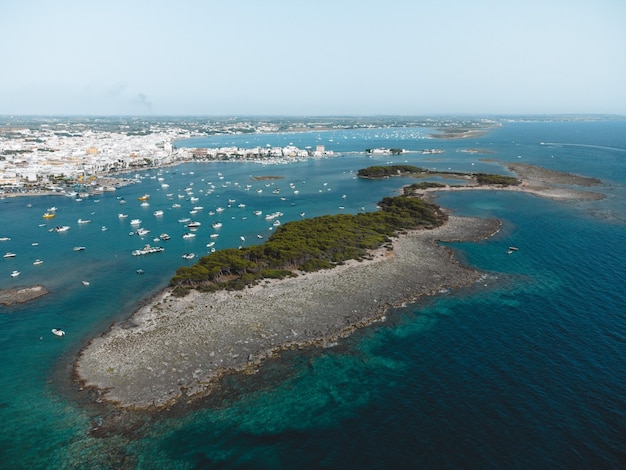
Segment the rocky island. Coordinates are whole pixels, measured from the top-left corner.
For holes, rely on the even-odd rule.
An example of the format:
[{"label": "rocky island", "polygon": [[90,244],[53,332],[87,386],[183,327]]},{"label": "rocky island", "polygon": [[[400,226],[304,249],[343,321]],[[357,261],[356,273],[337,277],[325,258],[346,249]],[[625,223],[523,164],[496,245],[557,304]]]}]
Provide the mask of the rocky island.
[{"label": "rocky island", "polygon": [[49,292],[42,286],[31,286],[29,287],[15,288],[0,290],[0,304],[2,305],[9,306],[30,301],[47,294]]},{"label": "rocky island", "polygon": [[[385,242],[354,259],[335,263],[332,269],[311,270],[295,269],[277,279],[248,277],[250,283],[243,282],[249,273],[242,267],[235,280],[233,270],[221,271],[220,279],[235,283],[239,290],[218,288],[221,281],[207,280],[210,264],[176,274],[173,284],[132,315],[127,323],[112,326],[106,333],[90,342],[80,353],[74,365],[76,376],[82,387],[97,390],[102,399],[125,409],[160,409],[179,401],[205,396],[218,386],[220,377],[233,372],[254,370],[266,359],[285,349],[309,346],[328,347],[358,328],[383,320],[388,309],[446,289],[469,285],[481,278],[481,273],[458,263],[452,251],[438,242],[480,240],[498,232],[500,221],[461,217],[445,214],[427,226],[395,231]],[[577,189],[571,185],[598,185],[599,181],[574,175],[549,171],[527,165],[511,165],[510,169],[521,177],[516,184],[473,184],[466,186],[404,190],[407,194],[443,190],[498,189],[522,191],[558,199],[579,199],[596,198],[602,196]],[[182,285],[184,296],[174,295]]]}]

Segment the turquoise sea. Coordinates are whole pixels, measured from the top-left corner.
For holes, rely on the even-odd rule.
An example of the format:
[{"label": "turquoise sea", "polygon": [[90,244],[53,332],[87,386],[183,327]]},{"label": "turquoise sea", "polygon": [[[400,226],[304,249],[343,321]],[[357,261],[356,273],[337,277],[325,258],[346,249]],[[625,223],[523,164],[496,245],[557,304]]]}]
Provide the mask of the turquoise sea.
[{"label": "turquoise sea", "polygon": [[[14,469],[138,468],[142,469],[283,468],[478,468],[482,469],[621,468],[626,467],[626,160],[626,120],[505,122],[483,136],[464,140],[429,140],[429,129],[378,129],[218,137],[181,142],[177,146],[323,145],[340,156],[283,165],[219,162],[186,164],[140,172],[137,183],[78,202],[66,196],[0,199],[0,238],[0,254],[15,252],[15,258],[0,258],[0,289],[42,283],[51,293],[27,304],[0,308],[0,360],[0,467]],[[604,185],[590,189],[607,195],[600,201],[559,202],[524,194],[492,191],[440,193],[437,202],[459,214],[502,219],[502,229],[496,236],[478,243],[451,243],[460,259],[486,273],[479,283],[463,289],[451,290],[389,313],[387,322],[357,332],[333,349],[290,352],[264,365],[256,375],[227,377],[220,392],[189,409],[178,407],[159,415],[117,414],[98,404],[72,381],[71,365],[80,348],[115,322],[125,321],[135,308],[167,284],[178,266],[195,262],[182,259],[183,253],[207,254],[211,240],[219,248],[259,242],[272,233],[264,214],[281,211],[281,223],[328,213],[372,211],[383,196],[395,194],[408,180],[361,181],[354,176],[358,169],[375,164],[407,163],[429,168],[507,173],[503,167],[483,159],[523,162],[602,179]],[[368,158],[365,148],[401,147],[415,152]],[[189,217],[202,223],[194,239],[181,237],[190,230],[177,220]],[[165,247],[162,253],[136,257],[130,253],[148,243]],[[140,218],[148,236],[129,235],[133,218]],[[446,153],[422,155],[423,148],[442,148]],[[141,207],[138,196],[150,194],[149,206]],[[41,216],[54,205],[57,209],[53,220]],[[172,237],[168,242],[152,240],[164,231]],[[51,334],[52,327],[67,331],[62,339]],[[255,180],[251,176],[283,176],[273,180]],[[64,233],[49,230],[64,224],[71,227]],[[483,153],[461,152],[469,148],[482,149]],[[511,244],[520,250],[506,255]]]}]

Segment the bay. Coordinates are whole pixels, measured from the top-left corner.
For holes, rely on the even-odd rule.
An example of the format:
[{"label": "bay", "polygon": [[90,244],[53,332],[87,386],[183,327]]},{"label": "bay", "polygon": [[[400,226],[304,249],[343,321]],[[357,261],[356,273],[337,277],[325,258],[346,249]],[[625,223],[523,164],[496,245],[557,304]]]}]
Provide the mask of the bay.
[{"label": "bay", "polygon": [[[2,235],[12,238],[0,246],[17,257],[0,260],[0,288],[42,283],[51,293],[18,307],[0,307],[2,371],[0,393],[0,459],[12,468],[462,468],[620,468],[626,461],[621,438],[625,430],[626,299],[623,291],[626,230],[626,131],[626,121],[508,122],[484,135],[466,140],[432,140],[425,129],[341,131],[275,135],[224,137],[186,143],[193,146],[324,145],[339,156],[282,165],[224,162],[192,163],[140,172],[138,183],[78,202],[66,197],[25,197],[1,199]],[[178,266],[194,262],[181,259],[184,253],[207,254],[211,240],[216,249],[260,242],[273,232],[265,214],[282,211],[281,222],[330,213],[370,211],[383,196],[395,194],[408,180],[363,181],[354,175],[361,167],[392,162],[456,171],[508,172],[489,159],[529,163],[603,179],[602,201],[557,202],[528,195],[489,191],[439,194],[437,202],[459,214],[501,218],[501,233],[483,242],[450,244],[461,259],[486,273],[479,284],[443,294],[390,313],[387,323],[361,331],[330,350],[293,352],[267,364],[255,377],[230,377],[221,393],[197,409],[142,418],[126,432],[98,437],[89,431],[107,416],[79,393],[70,377],[72,360],[86,341],[106,330],[112,322],[124,321],[136,307],[166,285]],[[397,156],[366,157],[362,152],[373,147],[406,148],[413,151]],[[148,243],[165,247],[165,252],[135,258],[130,253]],[[203,223],[192,240],[181,237],[190,230],[177,220],[190,217]],[[130,235],[132,218],[140,218],[148,236]],[[51,206],[57,206],[56,217],[47,221],[40,216]],[[421,148],[444,148],[444,154],[422,155]],[[70,225],[66,233],[48,232],[56,225]],[[67,331],[63,339],[50,334],[51,327]],[[150,193],[149,206],[143,208],[137,198]],[[279,176],[283,179],[254,180],[252,176]],[[170,241],[153,241],[163,232],[171,236]],[[520,247],[517,253],[506,255],[509,245]],[[13,269],[22,272],[16,279],[8,275]],[[482,153],[467,153],[468,148],[481,149]],[[222,221],[219,231],[210,224]]]}]

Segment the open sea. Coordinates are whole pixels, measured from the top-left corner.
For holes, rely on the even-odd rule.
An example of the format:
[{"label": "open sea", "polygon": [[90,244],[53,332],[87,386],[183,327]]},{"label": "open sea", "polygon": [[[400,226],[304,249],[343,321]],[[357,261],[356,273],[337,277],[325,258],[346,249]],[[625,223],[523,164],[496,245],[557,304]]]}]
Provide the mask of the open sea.
[{"label": "open sea", "polygon": [[[430,129],[378,129],[216,137],[178,142],[178,147],[295,145],[301,148],[322,144],[339,156],[278,165],[243,162],[191,163],[139,172],[137,183],[79,201],[65,196],[7,198],[0,200],[0,238],[0,254],[15,252],[15,258],[0,258],[0,289],[41,284],[51,293],[27,304],[0,308],[0,468],[17,469],[214,469],[342,468],[531,469],[626,469],[626,120],[506,122],[482,136],[463,140],[430,139]],[[498,235],[478,243],[450,243],[460,259],[485,273],[480,282],[467,288],[452,290],[390,312],[387,322],[363,329],[331,349],[288,352],[264,365],[256,375],[227,377],[221,391],[192,409],[177,409],[155,416],[122,416],[122,432],[95,433],[91,430],[118,417],[103,407],[95,406],[70,378],[72,363],[81,347],[115,322],[123,321],[143,302],[168,284],[177,267],[197,261],[182,259],[183,253],[206,254],[212,241],[216,249],[260,242],[272,233],[266,214],[281,211],[280,222],[332,213],[372,211],[382,197],[395,194],[411,179],[361,180],[354,176],[359,169],[373,164],[404,163],[443,170],[508,173],[506,169],[486,159],[521,162],[602,179],[604,185],[588,189],[607,195],[600,201],[559,202],[530,195],[495,191],[440,193],[436,202],[462,215],[498,218],[504,223]],[[380,147],[413,150],[398,156],[365,156],[364,149]],[[162,253],[133,257],[131,253],[147,244],[165,247]],[[185,217],[202,223],[194,238],[185,238]],[[144,236],[130,235],[135,217],[149,233]],[[424,148],[444,148],[443,154],[421,154]],[[138,196],[150,194],[149,206],[141,206]],[[67,331],[63,338],[51,334],[53,327]],[[169,241],[153,241],[163,232],[172,236]],[[54,205],[56,218],[41,218]],[[253,176],[279,176],[283,179],[255,180]],[[71,228],[65,232],[49,231],[64,224]],[[484,153],[461,152],[472,147]],[[507,256],[510,245],[520,249]]]}]

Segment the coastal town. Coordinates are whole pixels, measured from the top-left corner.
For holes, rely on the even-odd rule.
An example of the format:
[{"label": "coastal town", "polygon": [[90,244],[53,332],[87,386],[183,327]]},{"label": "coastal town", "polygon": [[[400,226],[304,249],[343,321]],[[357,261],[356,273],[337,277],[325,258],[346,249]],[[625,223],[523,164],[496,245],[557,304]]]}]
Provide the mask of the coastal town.
[{"label": "coastal town", "polygon": [[[154,118],[150,119],[128,118],[0,118],[0,196],[46,192],[61,193],[80,191],[90,193],[115,189],[116,185],[126,183],[123,179],[105,178],[124,172],[137,171],[144,168],[157,167],[193,160],[242,160],[279,163],[286,163],[297,159],[333,156],[333,151],[325,149],[323,145],[302,149],[295,146],[240,148],[236,147],[200,148],[177,147],[176,143],[187,138],[262,133],[320,131],[346,129],[400,127],[430,127],[442,129],[443,135],[451,129],[479,129],[493,125],[492,121],[484,120],[464,121],[452,120],[371,118],[279,119],[248,119]],[[372,153],[391,153],[390,149],[374,149]]]},{"label": "coastal town", "polygon": [[317,157],[331,155],[321,145],[314,149],[300,149],[294,146],[241,149],[236,147],[191,149],[174,147],[176,141],[194,136],[194,132],[176,127],[162,127],[137,134],[107,130],[100,130],[87,127],[52,125],[43,124],[37,129],[19,127],[3,128],[0,137],[0,194],[29,194],[42,191],[61,192],[71,192],[76,189],[90,193],[115,189],[115,184],[121,184],[123,180],[107,180],[106,176],[152,167],[159,167],[189,160],[271,159],[274,163],[286,159]]}]

